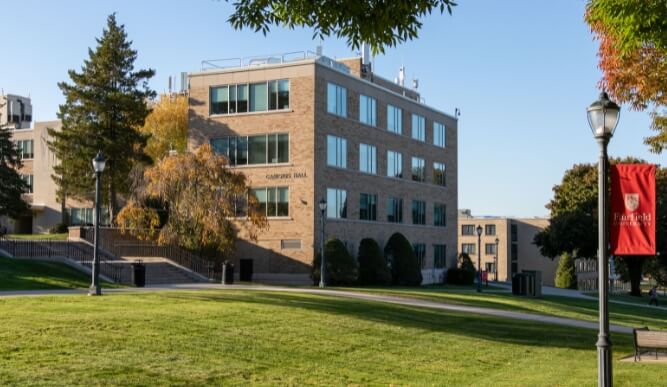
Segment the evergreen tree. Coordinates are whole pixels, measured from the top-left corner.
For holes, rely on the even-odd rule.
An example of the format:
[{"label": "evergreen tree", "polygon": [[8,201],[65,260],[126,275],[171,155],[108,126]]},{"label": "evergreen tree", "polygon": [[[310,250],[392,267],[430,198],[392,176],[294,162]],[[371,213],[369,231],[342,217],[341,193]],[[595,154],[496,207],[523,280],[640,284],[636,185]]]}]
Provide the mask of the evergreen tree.
[{"label": "evergreen tree", "polygon": [[423,280],[420,266],[412,246],[405,236],[398,232],[393,234],[387,242],[384,251],[386,259],[389,263],[392,276],[393,283],[400,286],[420,286]]},{"label": "evergreen tree", "polygon": [[0,128],[0,180],[2,183],[0,186],[0,216],[8,216],[11,218],[16,218],[28,211],[28,206],[21,196],[26,191],[27,187],[26,183],[21,178],[17,171],[21,166],[21,161],[14,143],[11,140],[11,134],[8,129]]},{"label": "evergreen tree", "polygon": [[361,240],[359,247],[357,260],[359,265],[359,283],[363,285],[386,285],[391,284],[392,276],[381,248],[373,238],[366,238]]},{"label": "evergreen tree", "polygon": [[575,272],[574,259],[570,253],[563,253],[560,258],[557,270],[555,281],[556,287],[560,288],[569,289],[577,289],[577,278]]},{"label": "evergreen tree", "polygon": [[70,196],[82,199],[90,199],[94,190],[91,161],[99,150],[107,159],[106,168],[102,176],[102,201],[108,203],[110,216],[114,221],[118,207],[118,195],[128,192],[128,174],[135,164],[151,160],[142,152],[147,140],[136,128],[142,127],[149,112],[146,100],[155,97],[155,92],[148,87],[147,82],[156,73],[151,69],[134,71],[134,63],[137,57],[137,51],[132,49],[123,25],[117,25],[115,13],[107,18],[107,26],[97,44],[95,50],[89,49],[89,59],[85,60],[80,73],[70,69],[68,73],[72,83],[60,82],[59,86],[67,100],[60,107],[58,115],[62,122],[62,131],[48,130],[53,139],[50,145],[59,162],[54,168],[55,174],[54,179],[58,185],[60,197]]}]

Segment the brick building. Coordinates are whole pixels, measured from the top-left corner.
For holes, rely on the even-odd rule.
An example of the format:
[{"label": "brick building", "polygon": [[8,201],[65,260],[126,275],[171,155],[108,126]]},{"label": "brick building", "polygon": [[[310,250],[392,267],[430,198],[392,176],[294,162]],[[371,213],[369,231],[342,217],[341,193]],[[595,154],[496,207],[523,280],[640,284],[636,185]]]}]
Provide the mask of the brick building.
[{"label": "brick building", "polygon": [[[459,214],[458,238],[460,251],[468,254],[477,268],[477,254],[481,253],[480,259],[482,269],[489,272],[489,280],[494,280],[497,265],[498,281],[510,281],[513,275],[525,270],[538,271],[542,272],[542,284],[549,286],[554,286],[558,259],[552,259],[542,256],[538,248],[533,242],[535,234],[547,227],[550,219],[544,218],[516,218],[494,217],[478,217],[472,216],[470,210],[461,210]],[[482,226],[481,243],[481,251],[478,252],[478,245],[477,226]]]},{"label": "brick building", "polygon": [[319,250],[321,228],[318,201],[327,200],[326,223],[326,238],[336,237],[345,242],[351,254],[356,257],[360,240],[367,237],[374,238],[382,247],[393,233],[400,232],[412,243],[420,261],[425,284],[439,280],[446,268],[454,264],[457,254],[456,242],[457,192],[457,118],[423,104],[417,91],[387,80],[373,73],[369,63],[359,57],[336,61],[321,55],[303,53],[300,57],[288,56],[242,59],[227,68],[219,63],[203,62],[210,67],[189,75],[189,149],[209,142],[216,151],[228,157],[232,165],[248,177],[250,187],[267,211],[269,226],[254,243],[241,236],[235,259],[243,274],[252,271],[254,280],[290,282],[309,282],[309,274],[315,252]]}]

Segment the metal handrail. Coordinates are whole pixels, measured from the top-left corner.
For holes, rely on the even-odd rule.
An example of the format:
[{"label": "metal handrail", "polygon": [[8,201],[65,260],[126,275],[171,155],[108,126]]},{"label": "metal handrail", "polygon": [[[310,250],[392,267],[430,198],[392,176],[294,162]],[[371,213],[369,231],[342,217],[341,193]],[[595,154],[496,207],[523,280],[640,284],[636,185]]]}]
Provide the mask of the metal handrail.
[{"label": "metal handrail", "polygon": [[[201,60],[201,71],[205,71],[215,69],[222,69],[240,67],[249,67],[257,65],[270,64],[279,64],[319,57],[317,54],[309,50],[302,51],[297,51],[254,56]],[[225,62],[233,62],[233,64],[224,65]],[[271,62],[272,58],[276,61]]]}]

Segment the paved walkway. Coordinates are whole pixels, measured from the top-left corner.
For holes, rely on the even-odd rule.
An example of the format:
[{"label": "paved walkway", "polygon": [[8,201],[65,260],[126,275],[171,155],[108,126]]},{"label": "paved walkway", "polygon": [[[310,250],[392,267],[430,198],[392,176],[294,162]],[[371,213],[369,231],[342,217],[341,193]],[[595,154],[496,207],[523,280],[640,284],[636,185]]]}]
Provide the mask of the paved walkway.
[{"label": "paved walkway", "polygon": [[[598,324],[594,322],[565,318],[480,307],[451,304],[403,297],[369,294],[349,291],[309,288],[296,288],[276,286],[230,285],[206,284],[183,284],[179,285],[160,286],[141,288],[129,288],[105,289],[104,293],[136,293],[181,290],[226,289],[234,289],[299,293],[316,294],[362,300],[425,308],[478,314],[483,315],[567,326],[589,329],[598,329]],[[34,296],[87,294],[87,289],[74,289],[72,290],[49,290],[0,292],[0,297],[19,297]],[[632,328],[615,325],[610,325],[611,332],[628,334],[632,332]]]}]

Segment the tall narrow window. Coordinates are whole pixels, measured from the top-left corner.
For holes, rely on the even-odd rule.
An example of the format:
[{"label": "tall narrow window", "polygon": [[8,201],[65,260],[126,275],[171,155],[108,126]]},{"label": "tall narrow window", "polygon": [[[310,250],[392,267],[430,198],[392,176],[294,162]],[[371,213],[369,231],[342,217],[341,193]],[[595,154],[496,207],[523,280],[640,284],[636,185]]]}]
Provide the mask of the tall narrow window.
[{"label": "tall narrow window", "polygon": [[241,113],[248,112],[248,84],[241,84],[237,86],[237,112]]},{"label": "tall narrow window", "polygon": [[278,108],[278,81],[269,81],[268,84],[269,106],[269,110],[277,110]]},{"label": "tall narrow window", "polygon": [[387,176],[392,177],[398,178],[402,178],[402,154],[397,152],[391,151],[387,151]]},{"label": "tall narrow window", "polygon": [[288,80],[278,80],[278,109],[289,109],[289,103],[290,85]]},{"label": "tall narrow window", "polygon": [[412,180],[417,181],[425,181],[425,163],[424,159],[419,158],[415,157],[412,157]]},{"label": "tall narrow window", "polygon": [[446,266],[446,245],[444,244],[435,244],[433,245],[434,251],[434,268],[445,268]]},{"label": "tall narrow window", "polygon": [[413,200],[412,205],[412,223],[416,225],[425,225],[426,211],[426,202],[422,201]]},{"label": "tall narrow window", "polygon": [[347,166],[346,162],[347,156],[347,143],[346,139],[330,135],[327,135],[327,165],[342,168],[346,168]]},{"label": "tall narrow window", "polygon": [[372,174],[377,174],[377,150],[375,146],[364,144],[360,144],[359,160],[360,164],[359,168],[361,172]]},{"label": "tall narrow window", "polygon": [[330,113],[338,115],[338,116],[347,117],[347,90],[343,87],[332,83],[328,83],[327,88],[327,111]]},{"label": "tall narrow window", "polygon": [[327,218],[347,218],[347,194],[345,190],[340,189],[328,188],[327,191]]},{"label": "tall narrow window", "polygon": [[446,184],[446,179],[445,164],[437,162],[433,162],[433,183],[438,185],[445,186]]},{"label": "tall narrow window", "polygon": [[260,135],[256,136],[248,136],[249,164],[263,164],[267,163],[267,135]]},{"label": "tall narrow window", "polygon": [[360,95],[360,100],[359,113],[360,115],[359,120],[363,123],[373,126],[377,126],[377,121],[376,112],[377,104],[376,99],[365,95]]},{"label": "tall narrow window", "polygon": [[446,205],[442,203],[434,203],[434,226],[441,227],[445,227],[446,225]]},{"label": "tall narrow window", "polygon": [[413,248],[420,267],[421,269],[425,269],[426,268],[425,261],[425,244],[418,243],[414,244],[413,243]]},{"label": "tall narrow window", "polygon": [[402,134],[402,110],[399,108],[392,105],[387,105],[387,130],[394,133]]},{"label": "tall narrow window", "polygon": [[33,175],[20,175],[21,179],[26,183],[26,188],[24,192],[24,193],[28,194],[32,194],[33,192]]},{"label": "tall narrow window", "polygon": [[360,193],[360,201],[359,216],[360,220],[377,221],[377,195],[372,194]]},{"label": "tall narrow window", "polygon": [[20,159],[25,160],[33,159],[34,155],[34,149],[33,151],[34,144],[34,140],[18,140],[16,145]]},{"label": "tall narrow window", "polygon": [[244,165],[248,164],[248,137],[237,137],[236,146],[236,159],[237,165]]},{"label": "tall narrow window", "polygon": [[425,141],[425,118],[422,116],[416,114],[412,114],[412,138],[421,141]]},{"label": "tall narrow window", "polygon": [[446,134],[446,130],[445,125],[438,122],[433,122],[433,142],[436,146],[444,148],[446,145],[446,140],[445,138]]},{"label": "tall narrow window", "polygon": [[403,223],[403,202],[402,198],[394,197],[389,196],[387,203],[387,221],[393,223]]}]

